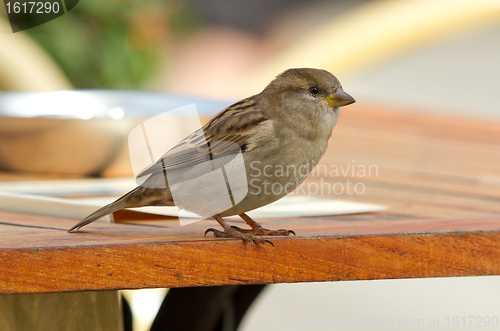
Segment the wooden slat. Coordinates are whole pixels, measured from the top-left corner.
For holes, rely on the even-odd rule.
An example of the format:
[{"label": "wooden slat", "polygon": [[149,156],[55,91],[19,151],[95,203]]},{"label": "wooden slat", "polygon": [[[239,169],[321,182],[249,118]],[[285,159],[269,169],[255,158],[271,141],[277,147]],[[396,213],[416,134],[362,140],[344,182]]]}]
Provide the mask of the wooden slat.
[{"label": "wooden slat", "polygon": [[[500,123],[353,106],[343,110],[333,134],[326,154],[319,164],[328,166],[377,165],[379,174],[366,177],[346,173],[336,177],[324,172],[309,177],[304,185],[334,184],[340,182],[363,183],[366,192],[359,194],[319,192],[316,196],[390,205],[391,209],[384,212],[342,216],[260,220],[265,227],[294,229],[298,237],[273,238],[274,246],[253,247],[238,240],[220,239],[202,235],[207,227],[217,227],[216,222],[207,220],[181,227],[176,218],[160,218],[120,212],[117,216],[121,224],[92,223],[74,235],[66,232],[77,220],[0,212],[0,293],[31,293],[157,287],[171,287],[289,282],[487,275],[500,275],[499,249],[500,242]],[[37,179],[35,174],[0,174],[0,180]],[[242,226],[242,220],[233,223]]]},{"label": "wooden slat", "polygon": [[500,233],[494,232],[448,233],[430,234],[403,234],[309,237],[295,239],[274,239],[276,247],[253,247],[234,240],[212,240],[200,241],[187,238],[178,238],[179,240],[148,241],[108,244],[21,249],[4,249],[0,251],[2,263],[0,267],[1,274],[0,289],[1,293],[26,293],[95,290],[130,288],[201,286],[211,285],[344,280],[489,275],[500,274],[500,264],[498,260]]}]

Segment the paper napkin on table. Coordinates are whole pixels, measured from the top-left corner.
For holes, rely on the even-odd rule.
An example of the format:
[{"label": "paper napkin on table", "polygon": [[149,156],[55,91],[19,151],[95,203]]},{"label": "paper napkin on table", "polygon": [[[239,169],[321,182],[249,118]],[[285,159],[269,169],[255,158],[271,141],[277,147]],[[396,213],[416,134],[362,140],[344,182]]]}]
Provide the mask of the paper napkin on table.
[{"label": "paper napkin on table", "polygon": [[[0,210],[70,218],[81,219],[97,209],[115,200],[120,195],[101,197],[75,198],[64,198],[47,196],[51,194],[63,195],[72,195],[112,193],[123,193],[136,186],[132,177],[124,179],[93,179],[46,181],[0,183]],[[329,216],[373,212],[388,210],[388,206],[333,199],[318,198],[296,195],[292,194],[266,206],[247,212],[250,217],[259,218]],[[130,209],[140,212],[184,218],[199,219],[198,215],[183,210],[179,210],[175,207],[143,207]],[[103,221],[110,221],[109,217]]]}]

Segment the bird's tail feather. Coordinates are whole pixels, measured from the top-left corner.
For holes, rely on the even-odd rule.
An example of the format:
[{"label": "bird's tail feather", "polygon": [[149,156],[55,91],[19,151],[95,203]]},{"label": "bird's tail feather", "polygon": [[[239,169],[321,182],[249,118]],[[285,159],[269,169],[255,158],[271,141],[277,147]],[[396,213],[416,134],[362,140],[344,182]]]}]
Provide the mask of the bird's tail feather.
[{"label": "bird's tail feather", "polygon": [[136,194],[139,187],[129,192],[115,201],[97,210],[85,218],[77,224],[67,231],[70,232],[77,231],[82,227],[91,223],[107,215],[120,209],[128,207],[133,205],[138,199],[138,194]]}]

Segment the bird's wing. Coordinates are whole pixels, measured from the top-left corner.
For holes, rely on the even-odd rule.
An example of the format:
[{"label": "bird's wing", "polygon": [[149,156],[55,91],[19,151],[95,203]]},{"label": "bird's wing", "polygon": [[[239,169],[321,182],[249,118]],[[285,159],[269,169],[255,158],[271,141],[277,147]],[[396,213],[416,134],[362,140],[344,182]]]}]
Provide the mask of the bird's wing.
[{"label": "bird's wing", "polygon": [[194,132],[168,151],[154,164],[140,173],[137,177],[142,177],[147,175],[191,166],[217,158],[237,153],[240,149],[244,151],[247,146],[248,140],[256,131],[258,125],[267,119],[262,112],[256,105],[256,101],[254,97],[250,97],[242,100],[226,108],[214,117],[202,128]]}]

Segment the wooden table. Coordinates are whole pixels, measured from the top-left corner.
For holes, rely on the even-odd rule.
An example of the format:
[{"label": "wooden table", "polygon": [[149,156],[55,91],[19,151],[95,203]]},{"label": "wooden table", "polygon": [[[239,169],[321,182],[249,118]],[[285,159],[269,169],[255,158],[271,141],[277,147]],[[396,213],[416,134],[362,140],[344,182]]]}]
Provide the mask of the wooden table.
[{"label": "wooden table", "polygon": [[[84,228],[81,233],[66,233],[76,220],[0,212],[0,293],[5,294],[153,288],[158,287],[189,287],[236,284],[255,284],[427,277],[444,277],[500,274],[500,123],[370,108],[355,105],[343,109],[326,153],[320,164],[328,166],[328,172],[308,178],[306,184],[311,189],[322,183],[324,190],[318,196],[390,205],[389,211],[358,215],[261,220],[266,227],[294,229],[298,237],[273,238],[275,247],[244,245],[240,240],[220,239],[203,235],[205,228],[218,225],[214,222],[205,221],[181,227],[176,219],[130,219],[120,224],[94,223]],[[326,190],[337,182],[344,183],[344,192],[340,195]],[[374,165],[371,176],[361,177],[360,166]],[[337,165],[340,173],[336,178],[330,165]],[[352,183],[350,194],[346,191],[347,179]],[[357,186],[359,194],[353,193],[355,183],[363,183]],[[356,166],[354,176],[348,165]]]}]

